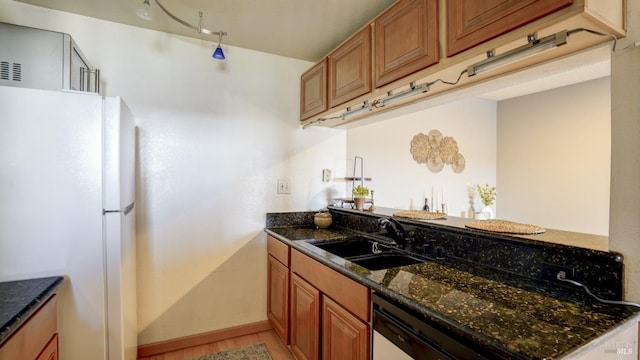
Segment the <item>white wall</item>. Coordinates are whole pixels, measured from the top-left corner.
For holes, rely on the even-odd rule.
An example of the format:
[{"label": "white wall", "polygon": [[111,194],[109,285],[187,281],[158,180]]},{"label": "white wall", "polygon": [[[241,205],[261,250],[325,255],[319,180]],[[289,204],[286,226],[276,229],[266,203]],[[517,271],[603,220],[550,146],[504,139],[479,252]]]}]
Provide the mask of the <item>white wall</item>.
[{"label": "white wall", "polygon": [[[375,205],[405,209],[422,207],[424,195],[432,199],[432,187],[438,195],[445,188],[451,216],[463,216],[469,207],[466,189],[467,184],[497,184],[498,197],[493,208],[498,218],[535,224],[554,229],[608,235],[611,128],[610,121],[610,81],[609,77],[498,102],[478,99],[463,99],[444,105],[397,116],[389,115],[390,119],[347,130],[347,172],[350,177],[353,167],[353,157],[357,155],[364,158],[365,176],[373,179],[365,185],[375,190]],[[413,160],[410,150],[412,137],[420,132],[427,134],[432,129],[438,129],[446,136],[453,136],[466,160],[466,169],[460,174],[455,174],[448,165],[439,173],[431,173],[426,166]],[[483,206],[476,196],[475,206],[478,211]],[[350,191],[351,182],[344,187]]]},{"label": "white wall", "polygon": [[535,224],[549,228],[608,236],[609,202],[611,151],[611,119],[610,78],[603,78],[498,102],[497,149],[498,212],[509,220]]},{"label": "white wall", "polygon": [[[355,155],[363,157],[365,177],[371,177],[372,181],[364,184],[374,191],[374,201],[376,205],[401,209],[422,209],[425,196],[432,200],[432,190],[441,197],[444,188],[450,215],[459,216],[466,214],[469,207],[467,184],[496,184],[496,101],[473,99],[465,99],[399,116],[391,119],[347,130],[347,157],[350,161],[347,167],[350,177],[353,171],[353,160]],[[463,172],[456,174],[448,164],[438,173],[431,172],[425,164],[420,164],[414,160],[410,151],[412,138],[419,133],[427,135],[432,129],[437,129],[445,136],[451,136],[457,141],[459,151],[465,157],[466,166]],[[482,204],[477,197],[475,203],[476,211],[480,210]],[[350,182],[346,186],[350,191],[351,187]]]},{"label": "white wall", "polygon": [[[0,21],[32,26],[70,33],[91,62],[101,69],[106,95],[121,95],[134,113],[138,130],[138,181],[137,207],[139,342],[143,344],[259,321],[266,319],[266,248],[263,230],[266,212],[317,209],[327,204],[328,193],[342,190],[341,186],[321,183],[321,169],[344,167],[346,139],[344,130],[315,128],[302,131],[299,125],[299,76],[311,63],[223,45],[227,60],[220,63],[210,59],[215,43],[166,34],[45,9],[6,0],[0,0]],[[62,358],[96,358],[67,353],[73,334],[68,333],[61,338]],[[276,195],[277,178],[291,179],[292,195]]]}]

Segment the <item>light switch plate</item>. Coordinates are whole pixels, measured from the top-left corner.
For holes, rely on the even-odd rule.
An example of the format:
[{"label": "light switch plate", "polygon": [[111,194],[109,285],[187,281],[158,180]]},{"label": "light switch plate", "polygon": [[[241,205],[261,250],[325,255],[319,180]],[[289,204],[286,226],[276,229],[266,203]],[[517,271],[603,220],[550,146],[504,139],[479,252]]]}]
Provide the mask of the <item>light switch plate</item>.
[{"label": "light switch plate", "polygon": [[278,179],[277,184],[277,194],[290,194],[291,190],[290,186],[289,179]]},{"label": "light switch plate", "polygon": [[331,180],[331,170],[329,169],[323,169],[322,176],[322,181],[325,182],[330,182]]}]

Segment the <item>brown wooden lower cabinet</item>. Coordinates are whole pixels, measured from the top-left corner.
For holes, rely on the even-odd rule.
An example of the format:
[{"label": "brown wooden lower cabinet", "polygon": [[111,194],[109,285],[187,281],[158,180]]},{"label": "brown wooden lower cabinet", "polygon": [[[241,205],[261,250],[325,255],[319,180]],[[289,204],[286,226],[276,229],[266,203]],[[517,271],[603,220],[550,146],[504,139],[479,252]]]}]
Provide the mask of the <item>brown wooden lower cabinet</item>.
[{"label": "brown wooden lower cabinet", "polygon": [[319,291],[299,276],[293,273],[291,275],[291,312],[290,316],[291,322],[291,350],[294,356],[299,360],[311,360],[320,359],[320,308],[321,296]]},{"label": "brown wooden lower cabinet", "polygon": [[291,253],[291,315],[291,349],[296,359],[331,359],[368,360],[370,355],[370,290],[364,286],[292,248]]},{"label": "brown wooden lower cabinet", "polygon": [[267,313],[268,317],[276,332],[283,340],[285,344],[289,344],[289,268],[270,255],[268,257],[268,286]]},{"label": "brown wooden lower cabinet", "polygon": [[268,262],[267,277],[267,315],[275,331],[281,338],[285,344],[290,345],[289,330],[290,326],[289,315],[289,306],[290,273],[289,266],[290,249],[288,245],[269,235],[267,239]]},{"label": "brown wooden lower cabinet", "polygon": [[369,288],[332,269],[269,235],[267,239],[268,257],[268,280],[267,309],[268,317],[275,330],[290,347],[292,354],[299,360],[339,359],[370,360],[371,296]]},{"label": "brown wooden lower cabinet", "polygon": [[322,356],[323,360],[360,359],[368,359],[369,355],[369,336],[368,325],[347,311],[338,304],[326,296],[322,296]]}]

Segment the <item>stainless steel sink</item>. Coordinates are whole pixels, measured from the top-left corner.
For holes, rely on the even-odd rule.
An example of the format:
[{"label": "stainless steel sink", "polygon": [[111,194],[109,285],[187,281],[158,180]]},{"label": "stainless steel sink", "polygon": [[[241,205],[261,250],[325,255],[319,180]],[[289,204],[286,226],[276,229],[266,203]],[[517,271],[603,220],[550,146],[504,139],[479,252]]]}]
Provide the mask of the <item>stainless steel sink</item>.
[{"label": "stainless steel sink", "polygon": [[308,243],[332,254],[338,256],[358,265],[370,270],[378,270],[419,263],[425,262],[426,259],[410,254],[404,252],[390,245],[365,237],[356,237],[339,240],[314,240],[308,241]]}]

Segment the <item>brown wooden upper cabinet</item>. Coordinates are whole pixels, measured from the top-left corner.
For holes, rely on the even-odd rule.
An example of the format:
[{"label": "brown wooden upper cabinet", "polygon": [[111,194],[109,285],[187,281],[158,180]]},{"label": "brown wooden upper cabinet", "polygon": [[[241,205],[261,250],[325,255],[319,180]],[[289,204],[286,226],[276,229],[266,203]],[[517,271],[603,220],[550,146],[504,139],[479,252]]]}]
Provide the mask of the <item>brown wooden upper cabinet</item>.
[{"label": "brown wooden upper cabinet", "polygon": [[388,9],[375,20],[375,86],[380,87],[438,62],[439,58],[438,43],[438,0],[401,0]]},{"label": "brown wooden upper cabinet", "polygon": [[302,121],[322,112],[327,110],[327,59],[325,58],[304,73],[301,77],[301,92],[300,117]]},{"label": "brown wooden upper cabinet", "polygon": [[508,32],[519,27],[543,17],[572,4],[572,0],[447,0],[447,56],[451,56]]},{"label": "brown wooden upper cabinet", "polygon": [[353,36],[328,55],[328,66],[329,108],[342,104],[359,96],[367,93],[372,90],[371,72],[371,26],[367,26]]}]

